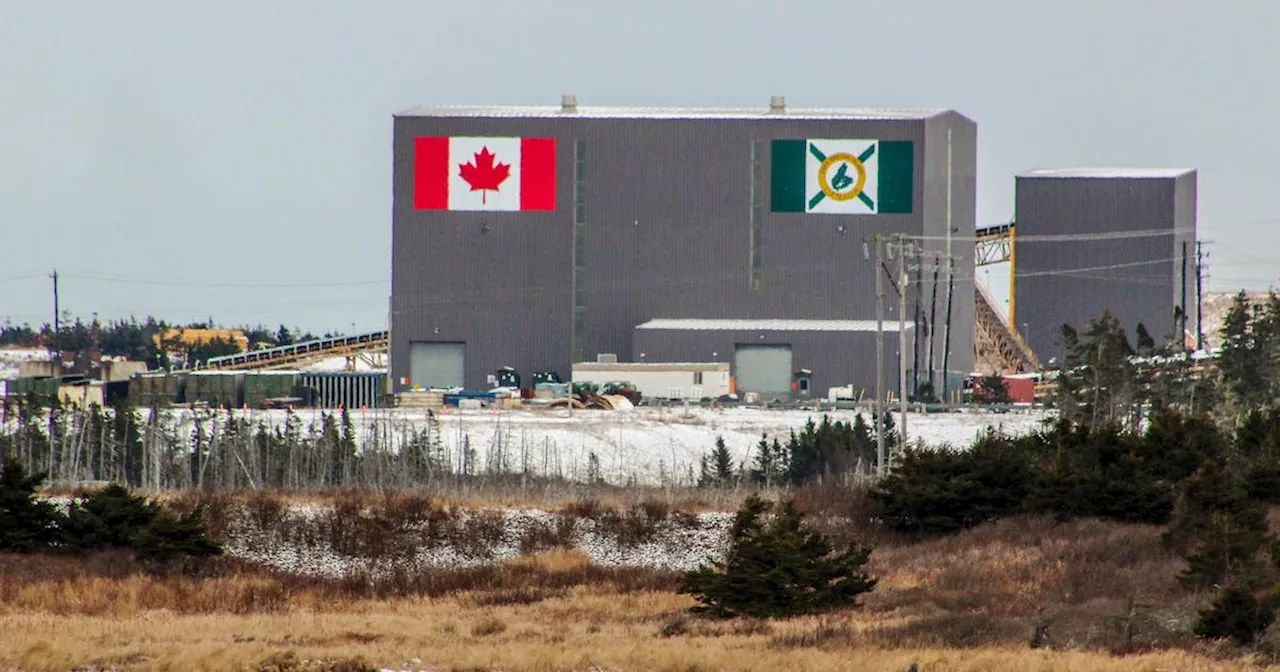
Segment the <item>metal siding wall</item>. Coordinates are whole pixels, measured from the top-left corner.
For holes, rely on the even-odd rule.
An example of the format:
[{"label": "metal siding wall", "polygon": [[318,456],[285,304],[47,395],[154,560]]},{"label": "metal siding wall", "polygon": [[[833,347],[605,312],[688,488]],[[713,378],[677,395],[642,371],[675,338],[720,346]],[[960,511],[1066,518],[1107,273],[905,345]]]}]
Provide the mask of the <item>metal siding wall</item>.
[{"label": "metal siding wall", "polygon": [[[925,268],[923,282],[918,288],[923,317],[928,317],[934,289],[932,268],[936,257],[943,266],[938,275],[936,322],[934,330],[934,369],[941,373],[944,361],[947,279],[945,254],[948,219],[951,227],[951,253],[955,261],[951,316],[950,357],[945,359],[950,370],[967,372],[973,369],[974,351],[973,327],[974,313],[974,233],[976,226],[976,176],[977,126],[973,121],[957,113],[951,112],[929,120],[926,126],[926,154],[924,234],[928,239],[923,243]],[[927,345],[922,344],[921,371],[928,371]],[[948,160],[951,172],[950,195],[950,210],[948,214]],[[914,317],[914,302],[917,297],[913,294],[908,320]],[[936,393],[941,394],[943,388],[939,382]]]},{"label": "metal siding wall", "polygon": [[385,375],[378,373],[326,373],[312,374],[304,373],[299,375],[298,385],[315,390],[315,406],[322,408],[336,408],[341,407],[349,409],[370,408],[379,408],[382,404],[382,396],[385,383]]},{"label": "metal siding wall", "polygon": [[[1028,342],[1044,362],[1061,355],[1060,326],[1068,323],[1081,332],[1106,309],[1135,337],[1136,324],[1143,323],[1158,342],[1173,332],[1173,307],[1179,292],[1178,239],[1172,234],[1178,223],[1174,178],[1078,178],[1018,176],[1016,189],[1017,237],[1016,323],[1026,326]],[[1038,242],[1026,240],[1030,236],[1134,231],[1168,229],[1171,235],[1117,240],[1066,242]],[[1064,276],[1060,271],[1083,268],[1098,269]]]},{"label": "metal siding wall", "polygon": [[1174,220],[1176,229],[1189,231],[1177,234],[1175,241],[1180,253],[1182,244],[1186,242],[1189,258],[1187,264],[1187,281],[1188,311],[1187,328],[1193,338],[1197,331],[1196,288],[1196,245],[1198,236],[1197,227],[1197,183],[1198,175],[1194,170],[1187,174],[1179,176],[1174,183]]},{"label": "metal siding wall", "polygon": [[[635,349],[632,354],[636,362],[643,351],[646,361],[698,362],[712,361],[711,354],[715,352],[715,360],[733,362],[735,346],[739,344],[790,344],[792,352],[792,369],[811,369],[811,397],[825,397],[829,388],[852,384],[858,389],[864,390],[866,398],[875,398],[875,332],[708,331],[650,330],[634,330]],[[884,376],[885,391],[895,396],[898,389],[898,335],[894,332],[884,332],[885,367]],[[907,347],[909,363],[913,346],[910,332]]]},{"label": "metal siding wall", "polygon": [[[583,281],[586,329],[582,353],[587,361],[604,352],[631,354],[633,326],[660,317],[870,319],[874,316],[874,268],[863,257],[862,240],[873,234],[920,234],[933,225],[933,213],[945,212],[945,161],[925,127],[938,123],[955,126],[964,140],[953,137],[953,227],[973,231],[972,188],[964,186],[976,163],[975,125],[958,114],[922,120],[877,120],[766,118],[724,119],[577,118],[569,115],[556,118],[498,118],[396,117],[393,231],[392,376],[407,376],[409,340],[466,341],[466,386],[480,389],[491,371],[509,364],[528,377],[533,370],[552,369],[567,377],[570,369],[572,298],[572,146],[579,139],[586,147],[587,260]],[[763,289],[749,289],[750,146],[754,140],[766,148],[761,184],[770,185],[767,142],[774,138],[857,137],[915,141],[915,200],[912,214],[868,216],[773,214],[765,198],[759,242],[763,269]],[[546,213],[421,212],[412,210],[412,137],[427,135],[549,136],[557,138],[557,210]],[[971,360],[972,286],[957,282],[952,364],[958,367]],[[956,276],[972,278],[970,243]],[[834,379],[831,384],[866,384],[867,378]],[[887,300],[886,319],[896,320],[896,300]],[[869,358],[865,352],[844,355],[856,359]]]}]

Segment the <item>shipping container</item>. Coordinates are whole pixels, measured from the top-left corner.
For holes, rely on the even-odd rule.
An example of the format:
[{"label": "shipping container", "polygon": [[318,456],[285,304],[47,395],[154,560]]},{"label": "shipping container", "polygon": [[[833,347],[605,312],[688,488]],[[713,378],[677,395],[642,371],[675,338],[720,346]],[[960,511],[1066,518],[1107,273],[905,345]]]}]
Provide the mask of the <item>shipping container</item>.
[{"label": "shipping container", "polygon": [[643,399],[689,399],[716,398],[730,393],[730,366],[729,362],[709,363],[608,363],[580,362],[573,365],[573,384],[586,383],[597,385],[602,389],[609,383],[618,382],[629,383],[640,392]]}]

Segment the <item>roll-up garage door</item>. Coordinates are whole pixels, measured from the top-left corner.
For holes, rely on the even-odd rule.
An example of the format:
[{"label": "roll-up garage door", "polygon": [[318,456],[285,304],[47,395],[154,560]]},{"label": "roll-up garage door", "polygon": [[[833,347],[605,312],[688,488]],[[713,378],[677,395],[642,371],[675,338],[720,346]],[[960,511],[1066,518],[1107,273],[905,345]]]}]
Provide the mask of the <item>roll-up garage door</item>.
[{"label": "roll-up garage door", "polygon": [[411,342],[409,355],[410,365],[410,385],[425,389],[446,389],[464,386],[465,343]]},{"label": "roll-up garage door", "polygon": [[790,345],[738,345],[735,349],[734,365],[736,380],[736,389],[739,393],[748,392],[757,392],[763,395],[789,395],[792,372],[792,353]]}]

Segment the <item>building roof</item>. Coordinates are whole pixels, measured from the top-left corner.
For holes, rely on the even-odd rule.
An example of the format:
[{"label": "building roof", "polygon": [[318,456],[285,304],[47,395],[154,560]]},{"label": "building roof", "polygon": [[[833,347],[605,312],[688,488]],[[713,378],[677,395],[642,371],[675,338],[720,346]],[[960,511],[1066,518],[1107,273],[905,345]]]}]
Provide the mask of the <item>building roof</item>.
[{"label": "building roof", "polygon": [[767,108],[669,108],[647,107],[600,107],[578,106],[572,111],[564,111],[560,106],[420,106],[398,113],[398,117],[434,116],[439,117],[551,118],[624,118],[665,119],[781,119],[920,120],[931,118],[951,111],[943,108],[931,109],[891,108],[882,109],[864,108],[787,108],[783,111],[772,112]]},{"label": "building roof", "polygon": [[1081,168],[1041,169],[1026,171],[1017,175],[1017,177],[1046,178],[1147,179],[1164,179],[1175,178],[1196,171],[1191,168],[1139,168],[1123,167],[1101,168]]},{"label": "building roof", "polygon": [[620,362],[612,363],[590,362],[577,362],[572,365],[573,371],[594,372],[605,372],[620,371],[637,372],[652,371],[661,372],[680,371],[705,372],[728,371],[730,367],[729,362]]},{"label": "building roof", "polygon": [[[635,329],[658,330],[720,331],[829,331],[852,332],[875,332],[877,327],[877,322],[873,320],[806,320],[784,319],[682,319],[654,319],[638,325]],[[897,332],[899,323],[895,320],[886,320],[883,324],[883,331],[888,332]],[[914,327],[913,322],[906,322],[908,330]]]}]

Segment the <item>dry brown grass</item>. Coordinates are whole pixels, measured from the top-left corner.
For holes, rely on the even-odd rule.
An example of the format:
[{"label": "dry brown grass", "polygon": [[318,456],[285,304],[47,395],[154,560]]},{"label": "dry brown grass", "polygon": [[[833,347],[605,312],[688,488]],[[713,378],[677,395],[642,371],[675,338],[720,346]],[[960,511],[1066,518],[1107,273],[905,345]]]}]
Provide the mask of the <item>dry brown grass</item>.
[{"label": "dry brown grass", "polygon": [[[0,555],[0,670],[140,669],[357,670],[363,660],[382,668],[448,670],[905,670],[913,662],[922,670],[1261,670],[1261,662],[1229,647],[1198,642],[1189,633],[1197,611],[1209,598],[1184,592],[1175,579],[1184,562],[1160,547],[1160,528],[1085,520],[1059,525],[1041,517],[1017,517],[934,541],[914,542],[884,531],[872,523],[864,493],[831,485],[802,489],[797,496],[814,521],[838,539],[865,539],[876,545],[870,568],[881,581],[859,609],[818,617],[766,622],[754,620],[711,621],[687,615],[692,599],[673,593],[679,575],[655,570],[593,566],[581,552],[565,549],[573,522],[588,519],[622,539],[642,540],[656,531],[658,522],[703,510],[688,500],[645,496],[625,501],[579,495],[559,502],[550,523],[529,532],[520,544],[529,554],[506,564],[329,580],[276,573],[222,558],[193,575],[147,575],[126,555],[105,554],[86,559]],[[246,519],[256,528],[281,537],[313,535],[352,554],[385,557],[434,540],[482,546],[495,534],[495,521],[482,515],[459,515],[463,505],[419,494],[340,493],[314,500],[290,493],[194,493],[172,499],[178,509],[204,504],[206,519],[219,535]],[[305,524],[288,507],[303,500],[324,505],[321,514]]]},{"label": "dry brown grass", "polygon": [[581,553],[561,549],[524,557],[501,566],[401,577],[390,587],[278,575],[230,562],[218,562],[201,576],[155,576],[138,573],[127,557],[106,555],[89,560],[0,556],[0,669],[44,670],[99,669],[359,669],[359,661],[396,669],[481,670],[905,670],[913,661],[922,670],[1080,670],[1261,670],[1261,663],[1229,649],[1189,639],[1189,619],[1204,599],[1181,592],[1174,577],[1182,564],[1159,548],[1159,528],[1084,521],[1061,525],[1028,516],[985,526],[948,539],[912,544],[885,544],[872,555],[881,582],[861,609],[824,616],[767,622],[751,620],[710,621],[683,614],[693,601],[673,592],[674,575],[651,571],[592,566]]},{"label": "dry brown grass", "polygon": [[[206,500],[240,501],[262,495],[290,504],[332,505],[336,501],[356,501],[366,506],[376,505],[387,497],[427,497],[441,506],[471,509],[534,508],[553,511],[572,507],[585,500],[592,500],[606,508],[624,510],[649,502],[662,502],[672,510],[692,513],[736,510],[750,493],[760,493],[777,498],[783,492],[778,490],[767,492],[755,487],[714,488],[640,486],[619,486],[562,482],[524,484],[517,478],[463,485],[441,484],[414,490],[397,491],[389,494],[366,489],[336,488],[316,491],[262,490],[165,491],[161,492],[136,491],[168,502]],[[47,494],[72,494],[71,492],[50,490]]]}]

